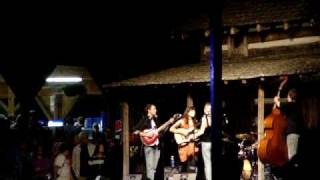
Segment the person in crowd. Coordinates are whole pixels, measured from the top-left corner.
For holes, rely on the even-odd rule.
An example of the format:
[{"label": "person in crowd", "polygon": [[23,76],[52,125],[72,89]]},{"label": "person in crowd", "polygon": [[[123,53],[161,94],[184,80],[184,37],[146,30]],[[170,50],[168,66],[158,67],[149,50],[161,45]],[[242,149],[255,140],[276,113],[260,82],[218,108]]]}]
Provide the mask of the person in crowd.
[{"label": "person in crowd", "polygon": [[80,180],[87,179],[90,174],[90,168],[88,162],[89,160],[93,155],[95,149],[95,145],[90,143],[89,142],[88,138],[88,134],[84,132],[81,132],[79,135],[80,140],[80,144],[76,145],[73,150],[72,155],[72,168],[74,175],[75,173],[76,178]]},{"label": "person in crowd", "polygon": [[34,179],[39,180],[46,180],[50,178],[51,177],[50,168],[50,161],[48,157],[47,156],[48,153],[45,153],[42,145],[38,145],[36,148],[34,153],[33,156],[32,164],[33,168],[33,173]]},{"label": "person in crowd", "polygon": [[70,152],[69,148],[67,144],[62,144],[59,149],[59,153],[56,157],[54,161],[53,170],[53,176],[55,180],[72,180],[74,179],[72,175],[71,166],[71,159]]}]

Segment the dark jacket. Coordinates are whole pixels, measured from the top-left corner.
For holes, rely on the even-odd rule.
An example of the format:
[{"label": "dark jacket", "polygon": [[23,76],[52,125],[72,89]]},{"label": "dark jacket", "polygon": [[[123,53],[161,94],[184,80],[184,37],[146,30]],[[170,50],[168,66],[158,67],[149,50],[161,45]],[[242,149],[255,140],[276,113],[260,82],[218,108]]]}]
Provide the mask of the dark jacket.
[{"label": "dark jacket", "polygon": [[[133,129],[135,131],[137,130],[142,131],[146,129],[151,129],[151,119],[147,116],[143,116]],[[164,145],[162,140],[161,140],[163,136],[163,133],[161,133],[159,137],[158,136],[159,140],[160,143],[158,147],[161,148],[163,148]],[[159,118],[154,118],[155,123],[157,128],[159,128],[161,125],[158,119]]]},{"label": "dark jacket", "polygon": [[[151,120],[148,116],[144,115],[146,116],[143,116],[140,120],[136,125],[137,126],[134,126],[133,130],[139,130],[141,131],[146,129],[150,129],[151,127]],[[158,128],[160,126],[160,122],[159,122],[158,118],[154,118],[155,123]]]},{"label": "dark jacket", "polygon": [[302,114],[301,109],[297,103],[286,103],[281,106],[281,111],[286,118],[288,122],[288,127],[286,131],[286,135],[287,134],[293,133],[300,134],[303,126],[303,118]]}]

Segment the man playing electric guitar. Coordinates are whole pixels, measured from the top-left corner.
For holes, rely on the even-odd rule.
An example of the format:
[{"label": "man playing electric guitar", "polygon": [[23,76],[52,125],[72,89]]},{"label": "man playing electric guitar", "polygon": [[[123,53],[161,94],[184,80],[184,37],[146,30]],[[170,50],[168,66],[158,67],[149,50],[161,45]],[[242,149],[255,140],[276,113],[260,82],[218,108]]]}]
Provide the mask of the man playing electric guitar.
[{"label": "man playing electric guitar", "polygon": [[145,108],[145,114],[134,128],[135,132],[133,133],[138,134],[139,134],[141,140],[144,145],[144,149],[146,166],[146,175],[148,179],[154,180],[154,176],[156,171],[158,162],[160,157],[159,137],[159,133],[164,130],[172,123],[177,119],[179,118],[179,115],[177,114],[164,124],[158,128],[157,127],[159,126],[159,122],[157,116],[157,110],[155,105],[153,104],[147,104]]}]

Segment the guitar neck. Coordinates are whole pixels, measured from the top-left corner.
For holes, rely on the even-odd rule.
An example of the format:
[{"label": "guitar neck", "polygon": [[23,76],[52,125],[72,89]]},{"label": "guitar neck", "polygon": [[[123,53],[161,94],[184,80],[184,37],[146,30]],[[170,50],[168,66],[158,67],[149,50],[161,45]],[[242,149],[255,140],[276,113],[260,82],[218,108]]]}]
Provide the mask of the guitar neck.
[{"label": "guitar neck", "polygon": [[171,122],[171,119],[169,120],[163,124],[158,128],[157,129],[158,132],[160,132],[164,130]]},{"label": "guitar neck", "polygon": [[[278,89],[277,96],[280,97],[280,93],[283,87],[288,80],[288,77],[285,77],[285,78],[281,83]],[[276,108],[276,102],[273,107],[274,108]]]}]

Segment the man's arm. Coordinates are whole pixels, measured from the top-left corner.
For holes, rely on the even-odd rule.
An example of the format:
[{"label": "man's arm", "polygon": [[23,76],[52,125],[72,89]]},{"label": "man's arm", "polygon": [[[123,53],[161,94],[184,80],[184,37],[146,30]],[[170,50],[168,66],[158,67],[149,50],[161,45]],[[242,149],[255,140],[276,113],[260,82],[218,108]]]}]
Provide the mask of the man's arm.
[{"label": "man's arm", "polygon": [[207,127],[207,122],[205,117],[204,115],[201,119],[201,124],[200,129],[197,129],[199,130],[195,133],[195,137],[197,138],[202,135],[204,134],[205,130]]}]

